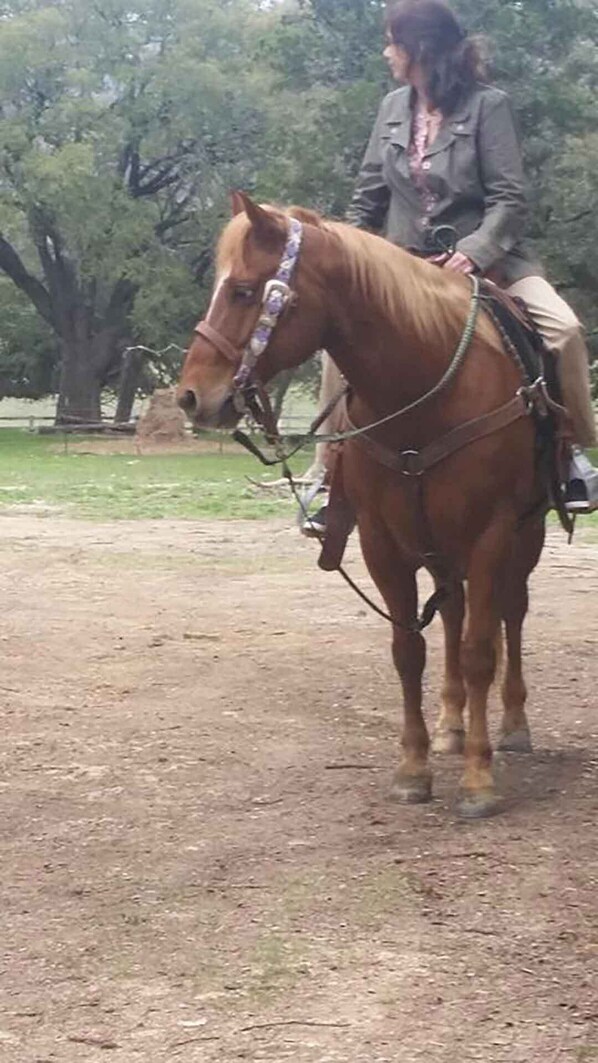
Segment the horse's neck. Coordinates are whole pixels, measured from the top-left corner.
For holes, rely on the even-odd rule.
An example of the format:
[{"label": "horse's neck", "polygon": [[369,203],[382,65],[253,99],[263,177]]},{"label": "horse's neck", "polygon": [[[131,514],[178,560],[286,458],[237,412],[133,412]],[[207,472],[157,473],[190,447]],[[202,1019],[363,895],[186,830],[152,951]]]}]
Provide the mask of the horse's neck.
[{"label": "horse's neck", "polygon": [[[357,279],[351,262],[356,250],[349,252],[343,247],[342,234],[325,235],[321,252],[329,313],[330,329],[324,343],[354,391],[373,413],[386,413],[410,402],[431,388],[446,369],[462,326],[452,313],[447,316],[445,300],[450,300],[453,307],[462,301],[464,310],[463,325],[467,311],[467,295],[454,278],[434,276],[431,267],[425,267],[397,248],[392,248],[392,256],[379,284],[374,275]],[[381,256],[382,263],[390,250],[389,245],[362,233],[364,255]],[[427,302],[422,306],[422,290]]]},{"label": "horse's neck", "polygon": [[426,347],[404,319],[401,323],[384,319],[383,315],[364,307],[353,306],[348,310],[343,306],[343,321],[332,328],[327,344],[330,354],[349,383],[359,401],[371,414],[383,414],[411,402],[433,386],[445,368],[446,356],[441,352],[433,353],[431,346]]}]

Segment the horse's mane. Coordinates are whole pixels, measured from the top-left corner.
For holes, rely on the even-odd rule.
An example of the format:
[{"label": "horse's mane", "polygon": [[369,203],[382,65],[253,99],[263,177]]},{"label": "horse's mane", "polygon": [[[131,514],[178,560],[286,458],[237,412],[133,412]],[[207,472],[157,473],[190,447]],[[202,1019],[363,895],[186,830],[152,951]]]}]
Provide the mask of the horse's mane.
[{"label": "horse's mane", "polygon": [[[289,215],[332,235],[349,275],[349,283],[354,295],[362,298],[375,313],[377,309],[386,317],[403,323],[415,337],[424,342],[437,341],[442,344],[461,335],[471,300],[471,287],[462,276],[438,268],[412,255],[381,237],[342,222],[326,220],[314,211],[299,207],[281,208],[266,206],[282,220]],[[218,268],[221,273],[243,254],[244,236],[250,228],[245,213],[234,217],[223,232],[218,249]],[[478,318],[478,333],[487,341],[496,344],[496,334],[486,314]]]},{"label": "horse's mane", "polygon": [[463,282],[463,278],[444,271],[410,254],[383,238],[341,222],[326,222],[325,227],[336,236],[343,253],[349,273],[351,287],[373,308],[377,308],[392,320],[404,322],[416,336],[429,340],[433,336],[446,341],[448,335],[461,333],[471,297],[471,287]]}]

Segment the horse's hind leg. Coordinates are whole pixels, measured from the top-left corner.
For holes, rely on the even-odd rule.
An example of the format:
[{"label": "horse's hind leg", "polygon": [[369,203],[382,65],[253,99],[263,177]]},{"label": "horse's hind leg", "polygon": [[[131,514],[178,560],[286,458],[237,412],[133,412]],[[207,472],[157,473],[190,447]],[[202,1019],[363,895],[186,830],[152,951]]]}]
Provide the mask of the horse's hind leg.
[{"label": "horse's hind leg", "polygon": [[443,603],[440,608],[444,629],[445,657],[445,670],[442,691],[442,706],[436,727],[432,744],[433,752],[444,753],[464,753],[465,737],[463,713],[466,702],[466,692],[461,667],[461,642],[465,607],[463,586],[460,582],[452,588],[449,596]]},{"label": "horse's hind leg", "polygon": [[394,663],[400,678],[403,693],[404,725],[401,742],[403,755],[393,783],[392,797],[408,803],[417,803],[429,800],[431,796],[431,773],[428,761],[429,737],[422,711],[422,676],[425,664],[426,650],[425,640],[420,633],[408,631],[405,627],[416,618],[418,602],[415,572],[403,562],[392,539],[381,529],[366,529],[362,527],[360,532],[362,551],[369,571],[385,601],[390,614],[399,622],[393,629],[392,651]]},{"label": "horse's hind leg", "polygon": [[528,608],[528,596],[527,581],[529,573],[537,562],[543,545],[544,531],[543,524],[527,528],[518,538],[517,549],[512,558],[503,587],[502,604],[502,614],[505,621],[507,649],[507,662],[502,687],[502,696],[504,711],[498,750],[505,751],[527,753],[532,751],[530,732],[525,710],[527,692],[522,670],[522,627]]}]

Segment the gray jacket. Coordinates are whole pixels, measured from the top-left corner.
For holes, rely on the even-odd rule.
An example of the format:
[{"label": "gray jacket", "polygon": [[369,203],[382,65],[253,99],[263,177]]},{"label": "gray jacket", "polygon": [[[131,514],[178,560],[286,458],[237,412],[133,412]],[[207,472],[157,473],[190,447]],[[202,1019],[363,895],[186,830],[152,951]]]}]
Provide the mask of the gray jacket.
[{"label": "gray jacket", "polygon": [[408,159],[412,120],[411,89],[407,86],[391,92],[382,102],[357,181],[346,220],[360,227],[384,232],[388,239],[404,247],[424,251],[426,231],[438,225],[452,225],[458,232],[457,248],[469,257],[482,272],[496,271],[507,285],[529,275],[542,275],[543,271],[529,243],[522,240],[527,214],[525,186],[520,149],[509,98],[499,89],[479,83],[451,115],[444,119],[433,143],[426,151],[423,165],[426,182],[432,196],[427,208],[410,174]]}]

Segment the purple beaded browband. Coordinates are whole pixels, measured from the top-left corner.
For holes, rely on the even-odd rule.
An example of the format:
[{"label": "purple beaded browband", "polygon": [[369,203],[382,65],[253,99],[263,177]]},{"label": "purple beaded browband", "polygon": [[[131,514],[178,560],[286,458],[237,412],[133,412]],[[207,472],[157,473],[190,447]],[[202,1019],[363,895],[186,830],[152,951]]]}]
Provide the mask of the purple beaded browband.
[{"label": "purple beaded browband", "polygon": [[293,295],[290,284],[300,252],[303,235],[303,226],[296,218],[290,218],[288,236],[277,272],[274,277],[267,281],[264,288],[261,313],[251,337],[244,350],[240,367],[235,375],[233,383],[236,390],[241,391],[248,383],[252,372],[270,340],[273,331],[283,310]]}]

